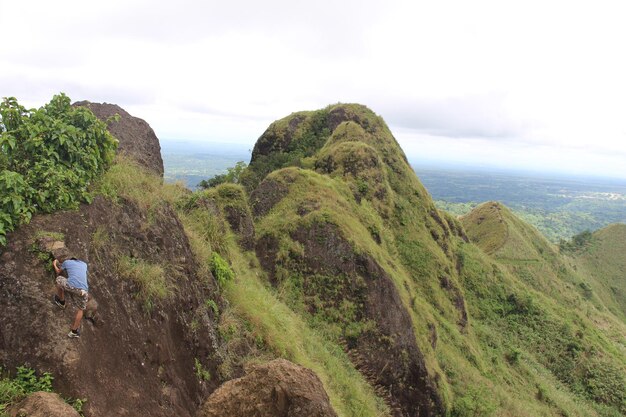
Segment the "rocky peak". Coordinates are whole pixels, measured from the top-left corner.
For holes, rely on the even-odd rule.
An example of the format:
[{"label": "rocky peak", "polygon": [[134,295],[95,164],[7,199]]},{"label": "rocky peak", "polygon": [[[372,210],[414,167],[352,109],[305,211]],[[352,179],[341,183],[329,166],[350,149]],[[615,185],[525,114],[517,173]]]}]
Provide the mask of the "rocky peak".
[{"label": "rocky peak", "polygon": [[105,121],[109,118],[118,114],[121,118],[117,121],[112,121],[108,124],[108,128],[111,134],[119,140],[118,152],[122,154],[127,154],[136,160],[145,167],[163,177],[164,170],[159,141],[154,131],[146,121],[131,115],[119,106],[114,104],[104,103],[94,103],[87,101],[74,102],[74,106],[83,106],[88,108],[101,120]]}]

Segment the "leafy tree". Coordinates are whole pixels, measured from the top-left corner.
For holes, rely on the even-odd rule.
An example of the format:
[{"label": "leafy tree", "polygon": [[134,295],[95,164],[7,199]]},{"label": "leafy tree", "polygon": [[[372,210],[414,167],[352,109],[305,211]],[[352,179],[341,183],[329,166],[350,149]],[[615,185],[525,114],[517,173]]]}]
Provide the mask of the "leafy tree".
[{"label": "leafy tree", "polygon": [[234,167],[227,168],[227,173],[218,175],[214,177],[207,180],[202,180],[197,186],[202,189],[206,189],[211,188],[224,183],[239,183],[242,173],[246,170],[247,166],[245,162],[239,160]]},{"label": "leafy tree", "polygon": [[38,109],[27,109],[19,104],[14,97],[5,98],[0,105],[0,245],[6,244],[6,234],[22,223],[28,222],[34,213],[76,208],[81,201],[89,201],[88,184],[109,166],[113,159],[118,142],[107,130],[107,126],[85,107],[72,107],[70,98],[62,93],[54,96],[49,103]]},{"label": "leafy tree", "polygon": [[571,241],[567,241],[563,239],[560,240],[559,245],[561,252],[574,252],[579,250],[587,246],[591,243],[593,236],[589,230],[586,230],[572,237]]}]

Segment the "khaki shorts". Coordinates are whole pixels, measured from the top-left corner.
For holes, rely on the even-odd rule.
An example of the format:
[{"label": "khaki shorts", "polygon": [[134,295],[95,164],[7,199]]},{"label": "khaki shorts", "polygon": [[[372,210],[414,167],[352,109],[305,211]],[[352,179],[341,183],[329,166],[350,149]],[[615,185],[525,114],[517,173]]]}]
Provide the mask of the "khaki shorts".
[{"label": "khaki shorts", "polygon": [[89,299],[87,291],[73,287],[68,284],[68,279],[62,276],[58,276],[56,280],[57,286],[64,290],[65,294],[69,294],[73,304],[79,309],[85,310]]}]

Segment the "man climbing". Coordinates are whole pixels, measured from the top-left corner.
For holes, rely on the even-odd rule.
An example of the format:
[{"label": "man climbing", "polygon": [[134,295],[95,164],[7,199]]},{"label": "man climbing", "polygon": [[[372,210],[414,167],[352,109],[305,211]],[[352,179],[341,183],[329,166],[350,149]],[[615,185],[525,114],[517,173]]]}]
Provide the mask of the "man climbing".
[{"label": "man climbing", "polygon": [[[56,281],[57,289],[57,293],[54,297],[54,301],[60,308],[64,309],[66,305],[65,294],[69,294],[73,303],[77,308],[75,319],[68,334],[70,338],[80,338],[80,324],[89,299],[87,273],[88,267],[85,262],[68,256],[67,252],[63,251],[53,261],[53,266],[57,275]],[[62,275],[63,270],[67,273],[67,278]]]}]

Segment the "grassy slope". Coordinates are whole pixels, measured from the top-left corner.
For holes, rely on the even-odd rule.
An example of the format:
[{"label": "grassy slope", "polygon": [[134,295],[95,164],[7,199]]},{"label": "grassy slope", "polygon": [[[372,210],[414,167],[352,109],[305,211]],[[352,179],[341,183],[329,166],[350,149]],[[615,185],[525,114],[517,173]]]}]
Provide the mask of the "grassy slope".
[{"label": "grassy slope", "polygon": [[609,310],[611,312],[626,322],[626,224],[615,224],[594,232],[590,245],[573,254],[577,267],[584,271],[588,277],[593,291]]},{"label": "grassy slope", "polygon": [[588,289],[589,275],[572,267],[568,261],[530,225],[526,224],[499,203],[488,202],[480,205],[462,219],[471,240],[484,250],[496,263],[498,281],[509,282],[505,287],[500,283],[488,291],[469,291],[473,295],[479,295],[471,305],[483,314],[491,330],[500,329],[494,338],[505,334],[510,349],[509,360],[523,356],[536,367],[546,370],[571,392],[571,398],[580,401],[580,397],[598,401],[590,404],[599,415],[618,415],[624,411],[624,377],[625,355],[626,341],[623,336],[626,329],[615,317],[605,313],[603,305]]},{"label": "grassy slope", "polygon": [[[271,174],[290,187],[290,193],[258,226],[259,233],[271,233],[284,239],[284,247],[289,248],[288,230],[304,220],[295,215],[297,205],[308,200],[321,202],[320,213],[342,228],[357,250],[371,254],[394,278],[414,321],[418,341],[426,356],[430,372],[447,376],[440,385],[451,411],[459,415],[475,412],[486,415],[490,410],[502,415],[609,415],[622,406],[623,378],[610,379],[624,369],[623,342],[614,337],[621,329],[611,320],[611,330],[604,333],[594,328],[596,306],[584,298],[583,278],[565,264],[551,245],[533,229],[503,208],[507,228],[498,231],[499,220],[494,220],[495,240],[487,250],[493,257],[486,256],[474,247],[449,234],[455,220],[436,211],[429,196],[405,162],[400,149],[381,119],[360,105],[338,105],[323,110],[332,115],[338,106],[351,115],[350,120],[337,126],[319,151],[308,151],[306,158],[289,159],[288,165],[311,168],[336,180],[332,182],[317,176],[309,169]],[[457,313],[448,292],[440,286],[442,275],[457,284],[462,282],[473,326],[459,330]],[[598,359],[611,376],[601,381],[592,373]],[[436,349],[428,347],[429,325],[435,325],[439,339]],[[369,232],[373,227],[380,233],[382,245],[374,245]],[[572,302],[582,302],[588,313],[571,311]],[[288,126],[293,115],[277,122],[279,126]],[[458,258],[464,259],[460,273],[455,272]],[[493,231],[488,229],[483,236],[491,241]],[[311,117],[315,113],[305,113],[297,117]],[[581,337],[580,352],[568,352],[578,348]],[[612,396],[611,390],[618,390],[617,396]]]}]

